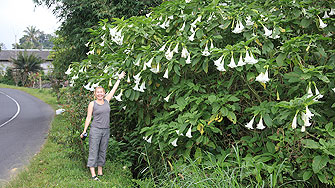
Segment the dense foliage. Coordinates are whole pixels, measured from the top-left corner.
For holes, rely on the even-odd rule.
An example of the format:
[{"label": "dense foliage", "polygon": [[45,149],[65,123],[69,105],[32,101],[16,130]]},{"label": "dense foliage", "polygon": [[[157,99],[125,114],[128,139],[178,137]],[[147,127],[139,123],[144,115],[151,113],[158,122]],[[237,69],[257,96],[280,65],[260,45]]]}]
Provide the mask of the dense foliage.
[{"label": "dense foliage", "polygon": [[[88,59],[71,65],[67,72],[71,77],[72,92],[84,88],[92,91],[95,85],[101,85],[109,90],[117,73],[124,69],[127,73],[127,82],[123,82],[115,96],[117,108],[112,112],[112,125],[120,140],[125,141],[131,156],[135,155],[138,160],[133,162],[134,168],[141,167],[140,173],[149,172],[154,178],[159,172],[160,167],[175,164],[183,164],[185,159],[190,158],[196,160],[198,164],[205,164],[214,160],[223,168],[244,166],[250,170],[241,177],[240,185],[246,185],[252,180],[261,185],[274,186],[288,182],[302,180],[311,185],[326,184],[334,184],[335,129],[334,124],[335,83],[334,74],[335,57],[334,53],[335,5],[333,1],[290,0],[268,1],[263,0],[253,1],[214,1],[188,0],[184,1],[167,1],[145,16],[132,17],[128,19],[115,19],[111,22],[104,20],[100,22],[100,28],[90,30],[93,35],[89,42],[90,48]],[[231,145],[239,145],[238,151],[232,149]],[[227,158],[237,163],[226,162]]]}]

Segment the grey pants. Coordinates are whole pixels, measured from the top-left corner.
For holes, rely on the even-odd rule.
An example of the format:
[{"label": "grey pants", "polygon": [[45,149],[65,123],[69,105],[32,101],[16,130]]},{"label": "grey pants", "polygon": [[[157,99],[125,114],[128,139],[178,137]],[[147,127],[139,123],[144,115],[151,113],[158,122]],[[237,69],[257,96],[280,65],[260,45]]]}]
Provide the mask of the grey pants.
[{"label": "grey pants", "polygon": [[89,135],[89,154],[88,158],[87,167],[92,167],[103,166],[105,165],[106,153],[108,145],[108,143],[110,135],[110,128],[104,129],[93,127],[91,127]]}]

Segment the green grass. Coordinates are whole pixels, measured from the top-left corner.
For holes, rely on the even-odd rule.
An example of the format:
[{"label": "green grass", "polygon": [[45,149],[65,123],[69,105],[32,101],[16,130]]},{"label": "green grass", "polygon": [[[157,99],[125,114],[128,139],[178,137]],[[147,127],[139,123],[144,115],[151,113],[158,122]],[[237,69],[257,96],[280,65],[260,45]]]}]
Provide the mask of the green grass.
[{"label": "green grass", "polygon": [[[133,187],[130,170],[126,169],[123,169],[121,165],[107,161],[104,170],[104,176],[102,177],[100,182],[90,180],[90,174],[87,168],[86,168],[82,159],[71,157],[71,147],[66,146],[65,142],[61,141],[63,140],[62,135],[66,135],[67,130],[66,127],[69,124],[63,115],[57,115],[53,119],[47,140],[40,152],[31,160],[30,164],[6,185],[6,188],[51,187],[106,187],[110,188],[117,187]],[[9,86],[0,84],[0,88],[10,88],[22,90],[39,98],[50,105],[55,109],[57,108],[56,98],[52,96],[48,90],[42,90]]]}]

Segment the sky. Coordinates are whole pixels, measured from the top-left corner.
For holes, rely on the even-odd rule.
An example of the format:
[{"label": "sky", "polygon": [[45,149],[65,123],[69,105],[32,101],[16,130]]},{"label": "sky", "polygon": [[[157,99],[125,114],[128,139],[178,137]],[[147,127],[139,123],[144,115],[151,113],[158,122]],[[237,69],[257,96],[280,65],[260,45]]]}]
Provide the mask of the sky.
[{"label": "sky", "polygon": [[23,31],[29,26],[34,26],[41,31],[47,34],[53,34],[57,29],[60,25],[56,17],[52,14],[52,10],[50,10],[43,6],[39,6],[35,7],[33,0],[0,0],[0,42],[5,44],[6,49],[12,49],[12,44],[19,41],[20,38],[24,35]]}]

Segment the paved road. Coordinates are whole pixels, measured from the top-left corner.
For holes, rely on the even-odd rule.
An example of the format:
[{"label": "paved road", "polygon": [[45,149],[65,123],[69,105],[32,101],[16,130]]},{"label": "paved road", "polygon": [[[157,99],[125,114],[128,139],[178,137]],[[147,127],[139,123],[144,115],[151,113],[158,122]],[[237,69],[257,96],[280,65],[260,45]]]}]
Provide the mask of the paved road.
[{"label": "paved road", "polygon": [[0,88],[0,185],[9,180],[11,176],[29,162],[29,161],[40,149],[46,139],[50,123],[54,113],[53,109],[48,105],[40,100],[22,91],[4,88]]}]

